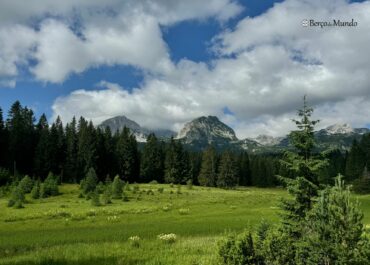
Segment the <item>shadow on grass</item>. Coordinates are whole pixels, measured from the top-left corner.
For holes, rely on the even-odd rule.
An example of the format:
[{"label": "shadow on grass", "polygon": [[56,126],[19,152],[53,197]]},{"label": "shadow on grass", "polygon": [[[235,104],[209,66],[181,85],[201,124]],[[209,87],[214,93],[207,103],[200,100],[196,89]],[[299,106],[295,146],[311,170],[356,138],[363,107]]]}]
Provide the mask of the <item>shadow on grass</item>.
[{"label": "shadow on grass", "polygon": [[148,260],[140,258],[135,258],[121,257],[119,258],[113,257],[111,258],[93,258],[81,259],[73,261],[69,260],[61,259],[44,259],[39,261],[29,260],[18,261],[14,261],[7,263],[1,263],[8,265],[137,265],[142,264]]}]

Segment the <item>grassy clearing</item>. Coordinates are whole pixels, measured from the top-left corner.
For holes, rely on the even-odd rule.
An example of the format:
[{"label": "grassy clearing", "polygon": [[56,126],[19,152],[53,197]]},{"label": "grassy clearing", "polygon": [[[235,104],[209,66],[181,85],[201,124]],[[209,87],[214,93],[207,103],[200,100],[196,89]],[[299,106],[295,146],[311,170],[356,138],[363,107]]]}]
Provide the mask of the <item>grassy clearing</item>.
[{"label": "grassy clearing", "polygon": [[[51,265],[56,264],[110,264],[212,264],[216,264],[215,248],[220,237],[227,231],[240,231],[258,223],[263,219],[273,222],[277,220],[277,206],[279,198],[287,196],[285,191],[278,189],[243,188],[236,190],[225,190],[210,188],[194,187],[191,191],[182,185],[180,195],[176,186],[153,184],[139,185],[139,192],[129,191],[129,201],[114,200],[112,205],[96,207],[91,206],[90,201],[78,198],[78,185],[61,185],[62,195],[45,199],[35,200],[27,198],[29,202],[24,209],[14,209],[6,207],[7,199],[0,199],[0,264],[34,265],[39,264]],[[365,215],[365,223],[370,224],[370,196],[359,196]],[[176,242],[171,244],[163,242],[156,237],[164,233],[175,233],[177,237]],[[132,236],[140,237],[139,244],[133,244],[127,239]],[[153,194],[147,190],[153,190]],[[158,191],[162,188],[163,192]]]}]

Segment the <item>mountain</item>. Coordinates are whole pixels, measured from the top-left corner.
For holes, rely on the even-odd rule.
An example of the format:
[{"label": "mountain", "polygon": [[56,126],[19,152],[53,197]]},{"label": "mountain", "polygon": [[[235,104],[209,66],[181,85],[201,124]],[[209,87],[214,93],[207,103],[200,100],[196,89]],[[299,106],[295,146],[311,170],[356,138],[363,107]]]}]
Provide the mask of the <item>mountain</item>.
[{"label": "mountain", "polygon": [[135,121],[131,120],[125,116],[118,116],[111,118],[104,121],[99,125],[99,127],[104,128],[109,127],[114,134],[117,130],[120,131],[125,127],[129,128],[131,132],[135,135],[137,141],[140,142],[146,142],[146,140],[147,136],[151,133],[155,133],[155,135],[159,138],[166,139],[171,137],[175,135],[175,132],[168,130],[160,130],[162,129],[154,130],[148,129],[144,127],[142,127],[137,123]]},{"label": "mountain", "polygon": [[220,121],[216,116],[202,116],[187,123],[179,133],[176,138],[195,149],[202,149],[207,146],[211,144],[218,148],[223,148],[229,146],[231,143],[239,141],[238,140],[233,129],[228,126]]}]

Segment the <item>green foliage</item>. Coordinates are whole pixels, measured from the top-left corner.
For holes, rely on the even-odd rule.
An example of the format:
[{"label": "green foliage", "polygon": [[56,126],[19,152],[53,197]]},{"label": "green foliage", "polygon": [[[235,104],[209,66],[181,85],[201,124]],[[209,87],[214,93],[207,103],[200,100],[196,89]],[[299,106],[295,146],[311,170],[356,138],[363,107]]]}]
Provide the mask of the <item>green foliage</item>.
[{"label": "green foliage", "polygon": [[191,177],[190,172],[189,161],[189,157],[188,152],[184,149],[182,143],[175,141],[172,137],[170,143],[167,149],[165,159],[165,183],[183,183]]},{"label": "green foliage", "polygon": [[154,180],[161,182],[163,181],[164,170],[164,166],[163,159],[164,156],[162,148],[162,144],[159,142],[154,134],[148,134],[147,141],[145,145],[142,153],[141,162],[141,167],[140,171],[143,181],[148,182]]},{"label": "green foliage", "polygon": [[58,177],[53,175],[51,172],[50,172],[48,176],[43,183],[40,188],[40,197],[43,198],[49,197],[51,196],[55,196],[59,194],[58,181]]},{"label": "green foliage", "polygon": [[349,152],[347,157],[345,170],[345,174],[347,181],[351,181],[360,178],[366,164],[366,158],[365,153],[357,141],[358,140],[354,140],[351,148]]},{"label": "green foliage", "polygon": [[100,206],[101,204],[100,200],[100,196],[99,194],[96,190],[91,192],[90,193],[91,205],[94,206]]},{"label": "green foliage", "polygon": [[122,193],[124,184],[123,182],[117,174],[114,179],[112,185],[112,198],[114,199],[118,199],[122,198]]},{"label": "green foliage", "polygon": [[187,187],[187,189],[192,190],[193,188],[193,182],[190,178],[186,183]]},{"label": "green foliage", "polygon": [[85,179],[82,180],[80,185],[81,189],[85,195],[89,194],[91,192],[95,191],[95,190],[97,186],[98,180],[95,170],[92,168],[90,168],[85,178]]},{"label": "green foliage", "polygon": [[2,168],[0,168],[0,186],[4,185],[8,183],[10,183],[11,179],[11,175],[9,171],[9,170]]},{"label": "green foliage", "polygon": [[221,264],[230,265],[249,265],[262,264],[260,258],[256,252],[253,238],[251,232],[245,232],[237,236],[231,235],[221,242],[219,244],[218,252],[220,259]]},{"label": "green foliage", "polygon": [[12,191],[11,193],[11,197],[9,201],[8,202],[8,207],[13,207],[19,209],[19,208],[23,208],[23,204],[25,201],[25,197],[24,190],[18,185],[19,186],[14,186]]},{"label": "green foliage", "polygon": [[215,150],[213,146],[209,146],[203,153],[202,158],[202,162],[200,172],[198,178],[199,184],[203,186],[216,186],[217,177],[218,161],[217,155]]},{"label": "green foliage", "polygon": [[40,191],[41,187],[40,187],[41,185],[39,180],[35,182],[33,187],[31,191],[31,197],[34,199],[39,199],[40,197]]},{"label": "green foliage", "polygon": [[217,181],[217,186],[219,187],[226,188],[230,188],[235,187],[238,183],[238,171],[235,159],[232,153],[227,151],[222,155],[219,167],[219,171]]},{"label": "green foliage", "polygon": [[27,174],[26,176],[22,178],[18,185],[19,185],[19,187],[23,192],[24,194],[29,193],[30,193],[33,187],[34,182],[33,181]]},{"label": "green foliage", "polygon": [[112,200],[112,188],[111,184],[109,185],[105,185],[105,188],[102,196],[103,202],[105,205],[110,204],[112,203],[111,198]]}]

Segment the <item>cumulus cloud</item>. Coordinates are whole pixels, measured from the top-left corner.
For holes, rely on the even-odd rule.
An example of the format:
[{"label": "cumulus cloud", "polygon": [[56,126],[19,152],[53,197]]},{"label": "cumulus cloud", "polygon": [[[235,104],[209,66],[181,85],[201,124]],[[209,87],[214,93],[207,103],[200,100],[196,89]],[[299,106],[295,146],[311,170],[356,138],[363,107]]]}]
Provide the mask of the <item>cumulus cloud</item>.
[{"label": "cumulus cloud", "polygon": [[169,58],[167,45],[163,40],[160,25],[167,26],[184,20],[195,19],[205,19],[212,16],[221,21],[227,20],[240,12],[242,7],[234,1],[228,0],[211,0],[206,3],[197,0],[183,1],[155,0],[133,0],[123,1],[117,0],[99,1],[95,0],[89,1],[79,0],[75,1],[31,0],[27,2],[27,8],[19,1],[5,1],[0,1],[1,6],[0,15],[0,45],[5,48],[0,51],[0,77],[9,78],[16,78],[18,73],[17,66],[22,65],[27,66],[37,79],[42,81],[57,83],[63,82],[70,74],[82,72],[89,68],[104,65],[132,65],[145,71],[157,74],[165,74],[172,70],[173,66]]},{"label": "cumulus cloud", "polygon": [[[369,111],[370,57],[368,50],[370,25],[370,2],[356,3],[329,0],[321,1],[286,0],[259,16],[251,18],[247,17],[241,20],[234,29],[228,29],[215,38],[213,50],[220,56],[209,64],[182,60],[162,76],[148,76],[142,85],[130,93],[122,88],[112,88],[96,91],[80,90],[57,100],[53,107],[55,115],[60,114],[69,119],[74,112],[92,119],[98,123],[106,118],[124,114],[142,124],[149,127],[178,129],[183,123],[201,115],[217,115],[226,122],[232,124],[240,138],[255,136],[261,133],[277,136],[286,134],[293,126],[290,119],[294,117],[296,109],[300,107],[303,95],[307,93],[311,104],[315,106],[317,115],[322,120],[321,127],[340,122],[349,122],[358,127],[368,124]],[[317,21],[329,21],[333,19],[350,20],[354,18],[359,26],[350,28],[305,28],[301,26],[302,19],[313,19]],[[233,114],[222,112],[226,106]]]}]

